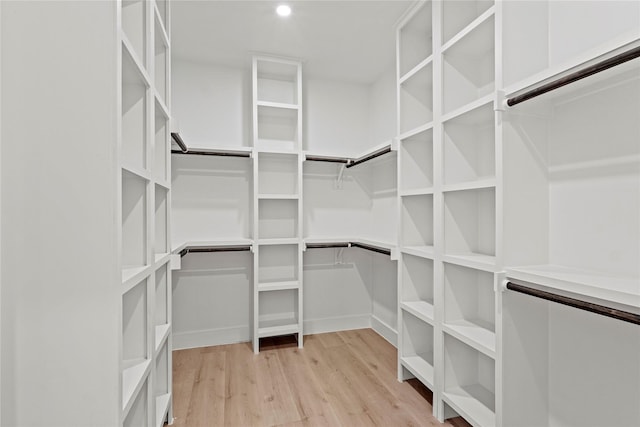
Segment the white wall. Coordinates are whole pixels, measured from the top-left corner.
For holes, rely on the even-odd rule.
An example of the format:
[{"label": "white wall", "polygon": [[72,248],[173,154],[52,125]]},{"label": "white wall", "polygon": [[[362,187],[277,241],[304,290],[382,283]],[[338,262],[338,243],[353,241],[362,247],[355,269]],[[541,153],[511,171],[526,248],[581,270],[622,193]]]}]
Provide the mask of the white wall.
[{"label": "white wall", "polygon": [[368,113],[370,98],[369,88],[367,85],[315,79],[308,79],[303,87],[304,149],[316,153],[327,154],[339,156],[355,156],[371,147],[368,132],[368,126],[369,122]]},{"label": "white wall", "polygon": [[251,111],[250,73],[246,70],[210,64],[197,63],[174,58],[172,62],[172,114],[178,121],[181,135],[189,148],[251,147],[250,119]]},{"label": "white wall", "polygon": [[2,147],[1,186],[2,226],[2,321],[2,425],[77,425],[112,426],[118,423],[120,375],[119,371],[120,287],[121,279],[117,262],[117,176],[115,112],[117,108],[116,67],[116,8],[113,2],[3,2],[0,27],[2,64],[1,77]]},{"label": "white wall", "polygon": [[[342,263],[337,263],[334,249],[311,249],[304,254],[304,306],[305,332],[310,333],[370,326],[372,313],[378,319],[376,324],[390,341],[396,341],[387,331],[396,327],[396,262],[382,255],[355,248],[344,251]],[[345,171],[341,189],[335,186],[340,166],[330,163],[304,162],[303,219],[304,237],[366,237],[394,242],[396,230],[396,181],[395,154]],[[239,254],[187,255],[182,270],[173,273],[174,293],[174,345],[179,348],[249,340],[250,270],[251,254]],[[395,70],[390,66],[373,85],[367,85],[313,78],[305,80],[303,88],[304,149],[320,154],[355,157],[395,136]],[[251,161],[245,159],[207,158],[173,155],[172,160],[172,238],[174,245],[184,242],[229,237],[250,237],[250,198]],[[188,146],[207,147],[250,146],[250,104],[248,70],[173,60],[173,112],[180,121],[181,132]]]}]

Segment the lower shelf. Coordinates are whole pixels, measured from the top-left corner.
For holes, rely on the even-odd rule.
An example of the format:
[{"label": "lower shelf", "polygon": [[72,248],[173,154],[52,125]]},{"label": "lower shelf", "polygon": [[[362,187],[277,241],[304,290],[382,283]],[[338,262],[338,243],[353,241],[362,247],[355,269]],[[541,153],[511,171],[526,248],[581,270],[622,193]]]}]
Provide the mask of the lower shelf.
[{"label": "lower shelf", "polygon": [[300,328],[297,319],[293,318],[286,319],[281,319],[265,321],[261,321],[258,330],[258,337],[260,338],[294,334],[300,332]]},{"label": "lower shelf", "polygon": [[145,379],[150,372],[151,360],[145,359],[123,370],[122,375],[122,402],[123,412],[126,416],[134,401],[137,394],[144,383]]},{"label": "lower shelf", "polygon": [[284,281],[282,282],[267,282],[258,284],[258,292],[283,290],[298,289],[300,288],[300,281]]},{"label": "lower shelf", "polygon": [[411,301],[407,302],[403,302],[400,304],[400,308],[412,314],[418,318],[432,325],[434,324],[434,309],[433,305],[425,301]]},{"label": "lower shelf", "polygon": [[495,333],[482,325],[481,321],[472,322],[467,320],[457,320],[457,321],[445,323],[443,326],[443,331],[456,338],[479,351],[492,358],[495,359]]},{"label": "lower shelf", "polygon": [[155,406],[155,415],[156,413],[155,424],[156,426],[161,427],[164,425],[165,418],[168,412],[171,396],[170,392],[156,397]]},{"label": "lower shelf", "polygon": [[434,378],[434,371],[433,364],[428,361],[431,355],[428,353],[413,356],[403,357],[401,359],[401,364],[425,385],[433,390]]},{"label": "lower shelf", "polygon": [[443,395],[443,400],[457,412],[461,416],[475,426],[495,426],[496,420],[494,409],[495,396],[491,391],[478,384],[474,384],[461,387],[453,388],[445,391]]}]

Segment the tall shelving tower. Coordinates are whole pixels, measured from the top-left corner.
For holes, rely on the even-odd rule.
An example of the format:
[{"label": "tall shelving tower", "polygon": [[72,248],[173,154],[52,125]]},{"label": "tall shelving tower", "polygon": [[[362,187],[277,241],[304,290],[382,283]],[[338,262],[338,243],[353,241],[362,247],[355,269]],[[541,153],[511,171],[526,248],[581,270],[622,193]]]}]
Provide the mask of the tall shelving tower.
[{"label": "tall shelving tower", "polygon": [[398,270],[399,302],[399,381],[414,375],[433,391],[434,413],[441,421],[458,413],[474,425],[487,426],[496,424],[496,327],[498,315],[494,283],[501,268],[496,213],[496,149],[494,109],[496,71],[495,38],[496,18],[494,1],[421,1],[398,26],[397,41],[399,168],[399,240],[401,263]]},{"label": "tall shelving tower", "polygon": [[301,64],[296,61],[272,57],[256,56],[252,60],[253,138],[253,237],[254,241],[253,330],[253,352],[259,352],[260,338],[283,335],[297,334],[299,347],[303,346],[302,223],[302,101]]},{"label": "tall shelving tower", "polygon": [[120,172],[120,260],[122,272],[121,293],[121,393],[120,424],[124,426],[162,426],[167,419],[171,422],[171,276],[169,264],[170,256],[170,109],[170,41],[169,32],[170,10],[168,1],[123,0],[117,5],[120,69],[120,96],[118,120]]}]

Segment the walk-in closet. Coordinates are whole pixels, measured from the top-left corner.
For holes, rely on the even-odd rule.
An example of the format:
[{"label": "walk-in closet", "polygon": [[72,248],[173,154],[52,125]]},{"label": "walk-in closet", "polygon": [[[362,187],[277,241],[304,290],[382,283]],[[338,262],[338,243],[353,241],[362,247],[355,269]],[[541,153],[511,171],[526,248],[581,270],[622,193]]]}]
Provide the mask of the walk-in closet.
[{"label": "walk-in closet", "polygon": [[636,0],[298,0],[284,1],[160,0],[0,1],[0,426],[317,426],[640,427],[640,2]]}]

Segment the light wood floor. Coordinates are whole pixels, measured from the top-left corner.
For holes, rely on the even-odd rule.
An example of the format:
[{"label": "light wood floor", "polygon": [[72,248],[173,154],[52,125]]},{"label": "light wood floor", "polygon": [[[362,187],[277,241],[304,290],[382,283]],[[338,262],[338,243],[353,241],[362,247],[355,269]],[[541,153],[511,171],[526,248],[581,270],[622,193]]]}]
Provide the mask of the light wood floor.
[{"label": "light wood floor", "polygon": [[431,393],[416,380],[400,383],[396,380],[396,349],[370,329],[357,330],[305,336],[304,349],[298,349],[292,337],[263,340],[260,354],[254,355],[249,343],[173,351],[174,426],[179,427],[220,426],[451,426],[457,427],[468,426],[460,417],[441,424],[432,416]]}]

